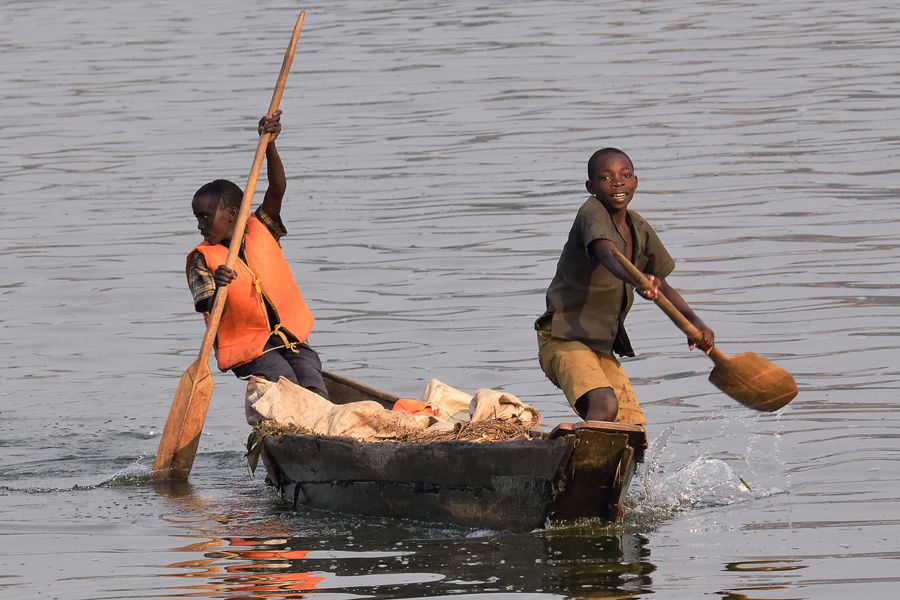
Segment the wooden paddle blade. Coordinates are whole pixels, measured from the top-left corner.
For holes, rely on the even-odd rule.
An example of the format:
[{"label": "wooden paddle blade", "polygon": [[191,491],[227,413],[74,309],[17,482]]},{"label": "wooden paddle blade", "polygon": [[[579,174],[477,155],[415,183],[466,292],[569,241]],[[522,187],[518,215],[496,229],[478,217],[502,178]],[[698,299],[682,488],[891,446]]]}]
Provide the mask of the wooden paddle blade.
[{"label": "wooden paddle blade", "polygon": [[151,476],[153,480],[174,479],[187,479],[191,469],[213,389],[213,381],[207,360],[198,359],[183,374],[178,385],[162,436]]},{"label": "wooden paddle blade", "polygon": [[748,407],[759,411],[773,412],[788,404],[797,394],[797,388],[793,378],[789,373],[754,353],[750,352],[715,361],[716,365],[709,376],[709,380],[724,393]]}]

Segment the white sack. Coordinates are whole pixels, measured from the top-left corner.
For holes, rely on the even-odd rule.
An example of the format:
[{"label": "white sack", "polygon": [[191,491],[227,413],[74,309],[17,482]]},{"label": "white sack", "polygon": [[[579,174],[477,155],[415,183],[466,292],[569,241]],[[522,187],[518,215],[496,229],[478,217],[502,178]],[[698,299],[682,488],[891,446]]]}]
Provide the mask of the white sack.
[{"label": "white sack", "polygon": [[444,420],[451,419],[459,421],[464,421],[468,419],[468,413],[473,396],[450,386],[436,379],[431,379],[419,396],[418,401],[427,403],[432,406],[440,409],[440,419]]},{"label": "white sack", "polygon": [[539,412],[531,406],[524,403],[512,394],[504,393],[488,389],[481,389],[476,392],[470,406],[470,418],[471,422],[495,419],[508,419],[515,418],[524,424],[536,427],[540,424],[541,418]]}]

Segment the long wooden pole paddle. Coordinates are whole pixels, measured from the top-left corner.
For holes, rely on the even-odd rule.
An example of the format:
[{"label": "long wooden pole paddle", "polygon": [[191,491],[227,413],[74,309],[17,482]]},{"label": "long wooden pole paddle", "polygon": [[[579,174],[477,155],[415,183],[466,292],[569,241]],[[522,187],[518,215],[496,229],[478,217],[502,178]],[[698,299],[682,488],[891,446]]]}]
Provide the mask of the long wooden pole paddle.
[{"label": "long wooden pole paddle", "polygon": [[[716,346],[708,353],[715,365],[708,380],[726,394],[748,407],[759,411],[770,412],[778,410],[790,402],[798,393],[793,377],[786,371],[752,352],[729,356],[721,352]],[[696,341],[701,339],[700,332],[663,294],[659,294],[654,301],[690,339]],[[642,289],[650,288],[650,282],[630,261],[617,251],[613,250],[614,256],[639,284]]]},{"label": "long wooden pole paddle", "polygon": [[[177,387],[150,477],[155,480],[176,479],[187,479],[193,464],[213,388],[213,382],[208,363],[225,304],[227,289],[223,287],[217,290],[198,357],[182,376]],[[270,138],[270,134],[262,134],[259,141],[226,259],[225,266],[231,268],[234,264],[242,242],[248,214],[252,205],[252,199]],[[303,23],[305,13],[301,12],[296,23],[281,69],[267,114],[271,117],[278,109]]]}]

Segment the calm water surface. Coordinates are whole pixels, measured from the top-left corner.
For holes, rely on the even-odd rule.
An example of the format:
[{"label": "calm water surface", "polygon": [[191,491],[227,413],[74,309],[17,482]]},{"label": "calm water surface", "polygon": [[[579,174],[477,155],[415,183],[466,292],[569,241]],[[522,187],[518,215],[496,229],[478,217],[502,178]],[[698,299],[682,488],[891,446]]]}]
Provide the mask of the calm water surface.
[{"label": "calm water surface", "polygon": [[[589,2],[283,2],[135,0],[96,4],[20,0],[0,4],[0,177],[4,186],[0,230],[0,598],[211,598],[639,598],[808,599],[895,596],[900,533],[900,244],[896,220],[900,119],[897,59],[900,20],[894,3],[875,0],[696,1],[648,0],[602,6]],[[619,145],[633,156],[642,182],[633,206],[652,221],[679,264],[670,280],[714,329],[726,354],[753,350],[793,372],[802,393],[776,415],[751,414],[705,381],[711,366],[652,303],[637,304],[629,321],[639,357],[626,365],[651,425],[651,457],[632,485],[627,520],[614,528],[594,525],[512,535],[288,510],[244,465],[243,386],[229,374],[217,374],[211,409],[189,484],[157,489],[146,480],[178,378],[196,356],[203,330],[183,278],[184,254],[200,240],[188,206],[191,194],[204,181],[224,176],[244,185],[256,145],[255,123],[268,104],[291,26],[302,8],[308,14],[285,97],[280,148],[289,174],[284,251],[318,320],[312,339],[329,369],[397,394],[414,397],[432,376],[470,392],[485,386],[512,392],[540,409],[548,426],[573,418],[561,396],[538,370],[532,326],[575,211],[584,199],[584,161],[598,146]]]}]

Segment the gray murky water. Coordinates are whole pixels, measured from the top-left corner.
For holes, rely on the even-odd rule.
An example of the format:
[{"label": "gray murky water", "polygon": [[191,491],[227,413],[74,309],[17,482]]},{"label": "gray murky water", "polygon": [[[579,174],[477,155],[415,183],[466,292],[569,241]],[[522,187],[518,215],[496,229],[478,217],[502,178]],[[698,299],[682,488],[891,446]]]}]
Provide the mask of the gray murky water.
[{"label": "gray murky water", "polygon": [[[900,19],[893,3],[870,0],[699,1],[648,0],[605,6],[587,2],[315,2],[308,4],[129,0],[105,5],[22,0],[0,4],[0,175],[3,187],[0,262],[0,597],[7,598],[623,598],[627,597],[761,599],[892,597],[900,576],[900,399],[900,245],[895,217],[900,133],[898,66]],[[634,157],[642,183],[633,207],[650,219],[679,263],[670,280],[714,329],[724,352],[756,351],[794,373],[802,394],[779,415],[751,414],[706,383],[710,361],[686,350],[680,334],[651,303],[638,304],[628,321],[640,357],[626,364],[657,441],[631,489],[629,516],[621,526],[561,529],[518,535],[290,512],[244,466],[243,386],[229,374],[219,375],[197,461],[187,488],[160,493],[145,482],[178,378],[195,357],[203,330],[184,282],[183,255],[199,241],[188,203],[198,185],[219,176],[245,183],[255,145],[255,120],[265,111],[293,22],[302,8],[308,15],[283,103],[285,130],[278,142],[290,177],[284,250],[318,321],[312,340],[329,369],[401,395],[415,396],[432,376],[470,392],[485,386],[510,391],[536,406],[550,425],[572,418],[564,401],[537,368],[532,324],[583,190],[585,160],[596,147],[616,144]]]}]

